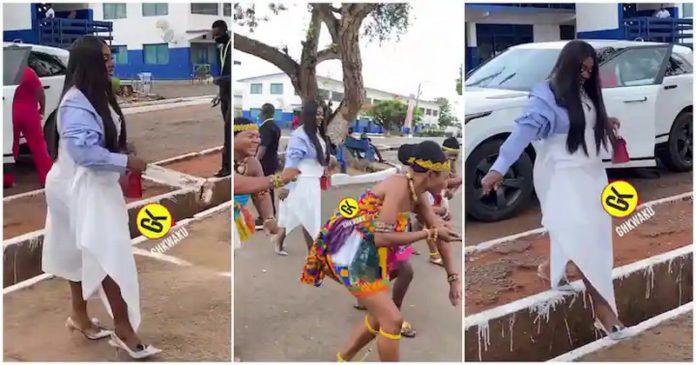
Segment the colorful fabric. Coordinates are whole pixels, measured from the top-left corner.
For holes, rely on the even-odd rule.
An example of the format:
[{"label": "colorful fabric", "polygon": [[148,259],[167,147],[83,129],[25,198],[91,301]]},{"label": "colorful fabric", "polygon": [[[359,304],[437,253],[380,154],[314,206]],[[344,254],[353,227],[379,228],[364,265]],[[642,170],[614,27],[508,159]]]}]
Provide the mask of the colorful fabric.
[{"label": "colorful fabric", "polygon": [[312,247],[300,279],[303,283],[320,287],[326,275],[347,287],[354,296],[365,296],[389,289],[390,282],[389,275],[390,268],[396,260],[401,260],[412,252],[412,247],[406,246],[391,248],[377,247],[374,242],[374,232],[381,231],[405,232],[407,229],[409,213],[400,213],[397,218],[397,223],[389,227],[382,226],[378,221],[378,216],[383,203],[382,199],[369,190],[358,199],[358,212],[356,217],[352,219],[343,218],[338,211],[331,216],[318,235]]},{"label": "colorful fabric", "polygon": [[250,211],[245,208],[251,196],[249,195],[234,195],[234,220],[237,231],[242,242],[248,240],[255,231],[255,221]]}]

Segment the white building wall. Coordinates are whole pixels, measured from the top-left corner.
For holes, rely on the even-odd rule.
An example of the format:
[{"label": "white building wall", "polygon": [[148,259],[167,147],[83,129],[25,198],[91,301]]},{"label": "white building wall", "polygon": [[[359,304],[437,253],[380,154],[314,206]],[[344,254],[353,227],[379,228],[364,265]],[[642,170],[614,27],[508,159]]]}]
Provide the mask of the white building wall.
[{"label": "white building wall", "polygon": [[[253,109],[260,109],[263,104],[270,103],[279,111],[290,113],[301,107],[301,99],[295,92],[289,77],[283,74],[273,74],[241,82],[234,88],[240,90],[242,109],[246,111]],[[366,92],[366,104],[374,102],[375,99],[382,101],[395,99],[398,95],[387,92],[370,88],[365,88]],[[344,90],[342,82],[335,80],[319,77],[318,82],[319,88],[331,92],[336,92],[343,93]],[[432,101],[426,100],[420,100],[418,104],[418,108],[437,110],[439,115],[439,108],[437,104]],[[424,114],[422,120],[423,124],[437,125],[438,117],[433,115],[429,116]],[[283,84],[283,95],[275,95],[271,94],[271,84]],[[251,94],[251,85],[258,83],[262,84],[262,94]],[[405,103],[409,102],[407,96],[398,96]],[[333,106],[336,107],[340,101],[333,101]]]},{"label": "white building wall", "polygon": [[617,3],[610,3],[606,4],[600,3],[576,3],[576,33],[595,31],[615,29],[619,28],[619,9]]},{"label": "white building wall", "polygon": [[534,42],[541,42],[556,41],[560,40],[560,25],[533,24],[533,38]]},{"label": "white building wall", "polygon": [[31,5],[27,3],[2,3],[3,17],[3,31],[23,30],[32,29],[31,18]]},{"label": "white building wall", "polygon": [[[182,3],[168,3],[168,15],[164,16],[151,16],[143,17],[142,12],[142,3],[127,3],[126,18],[118,19],[104,19],[104,4],[100,3],[93,3],[88,6],[93,10],[93,16],[94,20],[105,20],[113,22],[113,33],[114,39],[112,43],[115,45],[126,45],[129,50],[142,50],[142,44],[164,43],[162,36],[163,32],[155,26],[159,19],[165,19],[170,29],[174,30],[174,40],[169,43],[169,48],[178,48],[189,47],[188,37],[186,32],[189,28],[190,4]],[[210,19],[215,16],[205,15],[201,15],[209,20],[207,25],[208,29],[212,23]]]}]

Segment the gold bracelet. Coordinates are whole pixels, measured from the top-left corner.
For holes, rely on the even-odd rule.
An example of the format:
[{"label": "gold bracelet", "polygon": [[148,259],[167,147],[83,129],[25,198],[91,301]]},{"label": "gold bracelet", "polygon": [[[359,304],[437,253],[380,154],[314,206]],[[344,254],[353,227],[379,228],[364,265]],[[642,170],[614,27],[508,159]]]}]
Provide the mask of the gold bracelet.
[{"label": "gold bracelet", "polygon": [[452,273],[447,276],[447,280],[449,284],[450,283],[459,280],[459,274],[457,273]]},{"label": "gold bracelet", "polygon": [[286,185],[285,184],[282,179],[281,175],[276,173],[276,174],[273,175],[275,189],[277,189],[281,188]]}]

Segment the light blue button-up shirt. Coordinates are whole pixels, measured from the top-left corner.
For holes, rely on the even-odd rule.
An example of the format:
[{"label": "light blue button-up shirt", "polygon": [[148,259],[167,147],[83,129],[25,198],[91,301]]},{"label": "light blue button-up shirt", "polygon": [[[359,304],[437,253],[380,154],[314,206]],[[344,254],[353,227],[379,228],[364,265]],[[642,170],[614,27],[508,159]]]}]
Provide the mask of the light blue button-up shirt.
[{"label": "light blue button-up shirt", "polygon": [[124,154],[111,152],[105,148],[103,121],[86,97],[78,88],[72,88],[66,94],[59,109],[60,127],[60,141],[65,144],[68,153],[73,160],[79,165],[99,170],[112,171],[122,173],[126,171],[128,156]]},{"label": "light blue button-up shirt", "polygon": [[492,170],[504,175],[513,164],[517,161],[524,150],[532,141],[546,138],[553,134],[568,134],[570,126],[570,120],[566,109],[561,107],[556,104],[555,98],[548,81],[539,84],[533,88],[530,94],[528,103],[521,117],[516,120],[514,129],[500,148],[499,155],[491,169]]}]

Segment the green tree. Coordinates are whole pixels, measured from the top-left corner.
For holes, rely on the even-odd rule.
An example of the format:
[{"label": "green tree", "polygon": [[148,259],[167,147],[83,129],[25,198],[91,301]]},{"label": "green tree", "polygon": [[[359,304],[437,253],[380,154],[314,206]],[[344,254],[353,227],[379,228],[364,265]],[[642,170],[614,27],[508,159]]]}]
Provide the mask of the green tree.
[{"label": "green tree", "polygon": [[463,92],[462,87],[462,79],[463,69],[462,65],[460,65],[458,77],[456,80],[456,88],[457,94],[461,96]]},{"label": "green tree", "polygon": [[434,100],[438,105],[439,109],[438,123],[441,128],[454,125],[458,123],[459,121],[457,117],[453,115],[452,110],[450,103],[448,99],[443,97],[439,97]]},{"label": "green tree", "polygon": [[[407,4],[387,3],[345,3],[338,6],[328,3],[309,3],[306,8],[311,14],[299,60],[290,56],[287,47],[277,48],[238,33],[234,33],[234,48],[245,53],[258,57],[276,66],[289,76],[295,90],[303,101],[314,100],[318,97],[318,86],[316,74],[316,65],[328,60],[340,60],[342,64],[344,91],[344,97],[329,120],[329,135],[334,142],[341,142],[349,125],[357,116],[364,102],[365,95],[362,74],[362,59],[360,49],[360,41],[363,37],[371,41],[383,42],[395,36],[396,40],[408,29],[411,6]],[[262,21],[268,21],[270,17],[257,14],[255,3],[243,5],[234,3],[234,21],[239,26],[248,27],[251,33]],[[331,37],[332,43],[324,49],[318,50],[318,43],[322,29],[326,29]],[[284,5],[270,3],[269,8],[272,14],[277,14],[288,9]]]},{"label": "green tree", "polygon": [[[407,116],[407,111],[408,107],[407,104],[399,100],[394,99],[392,100],[385,100],[380,102],[367,110],[366,110],[365,114],[373,118],[378,122],[382,124],[387,132],[399,130],[403,126]],[[421,120],[422,113],[418,110],[416,110],[413,117],[412,125],[414,125]]]}]

